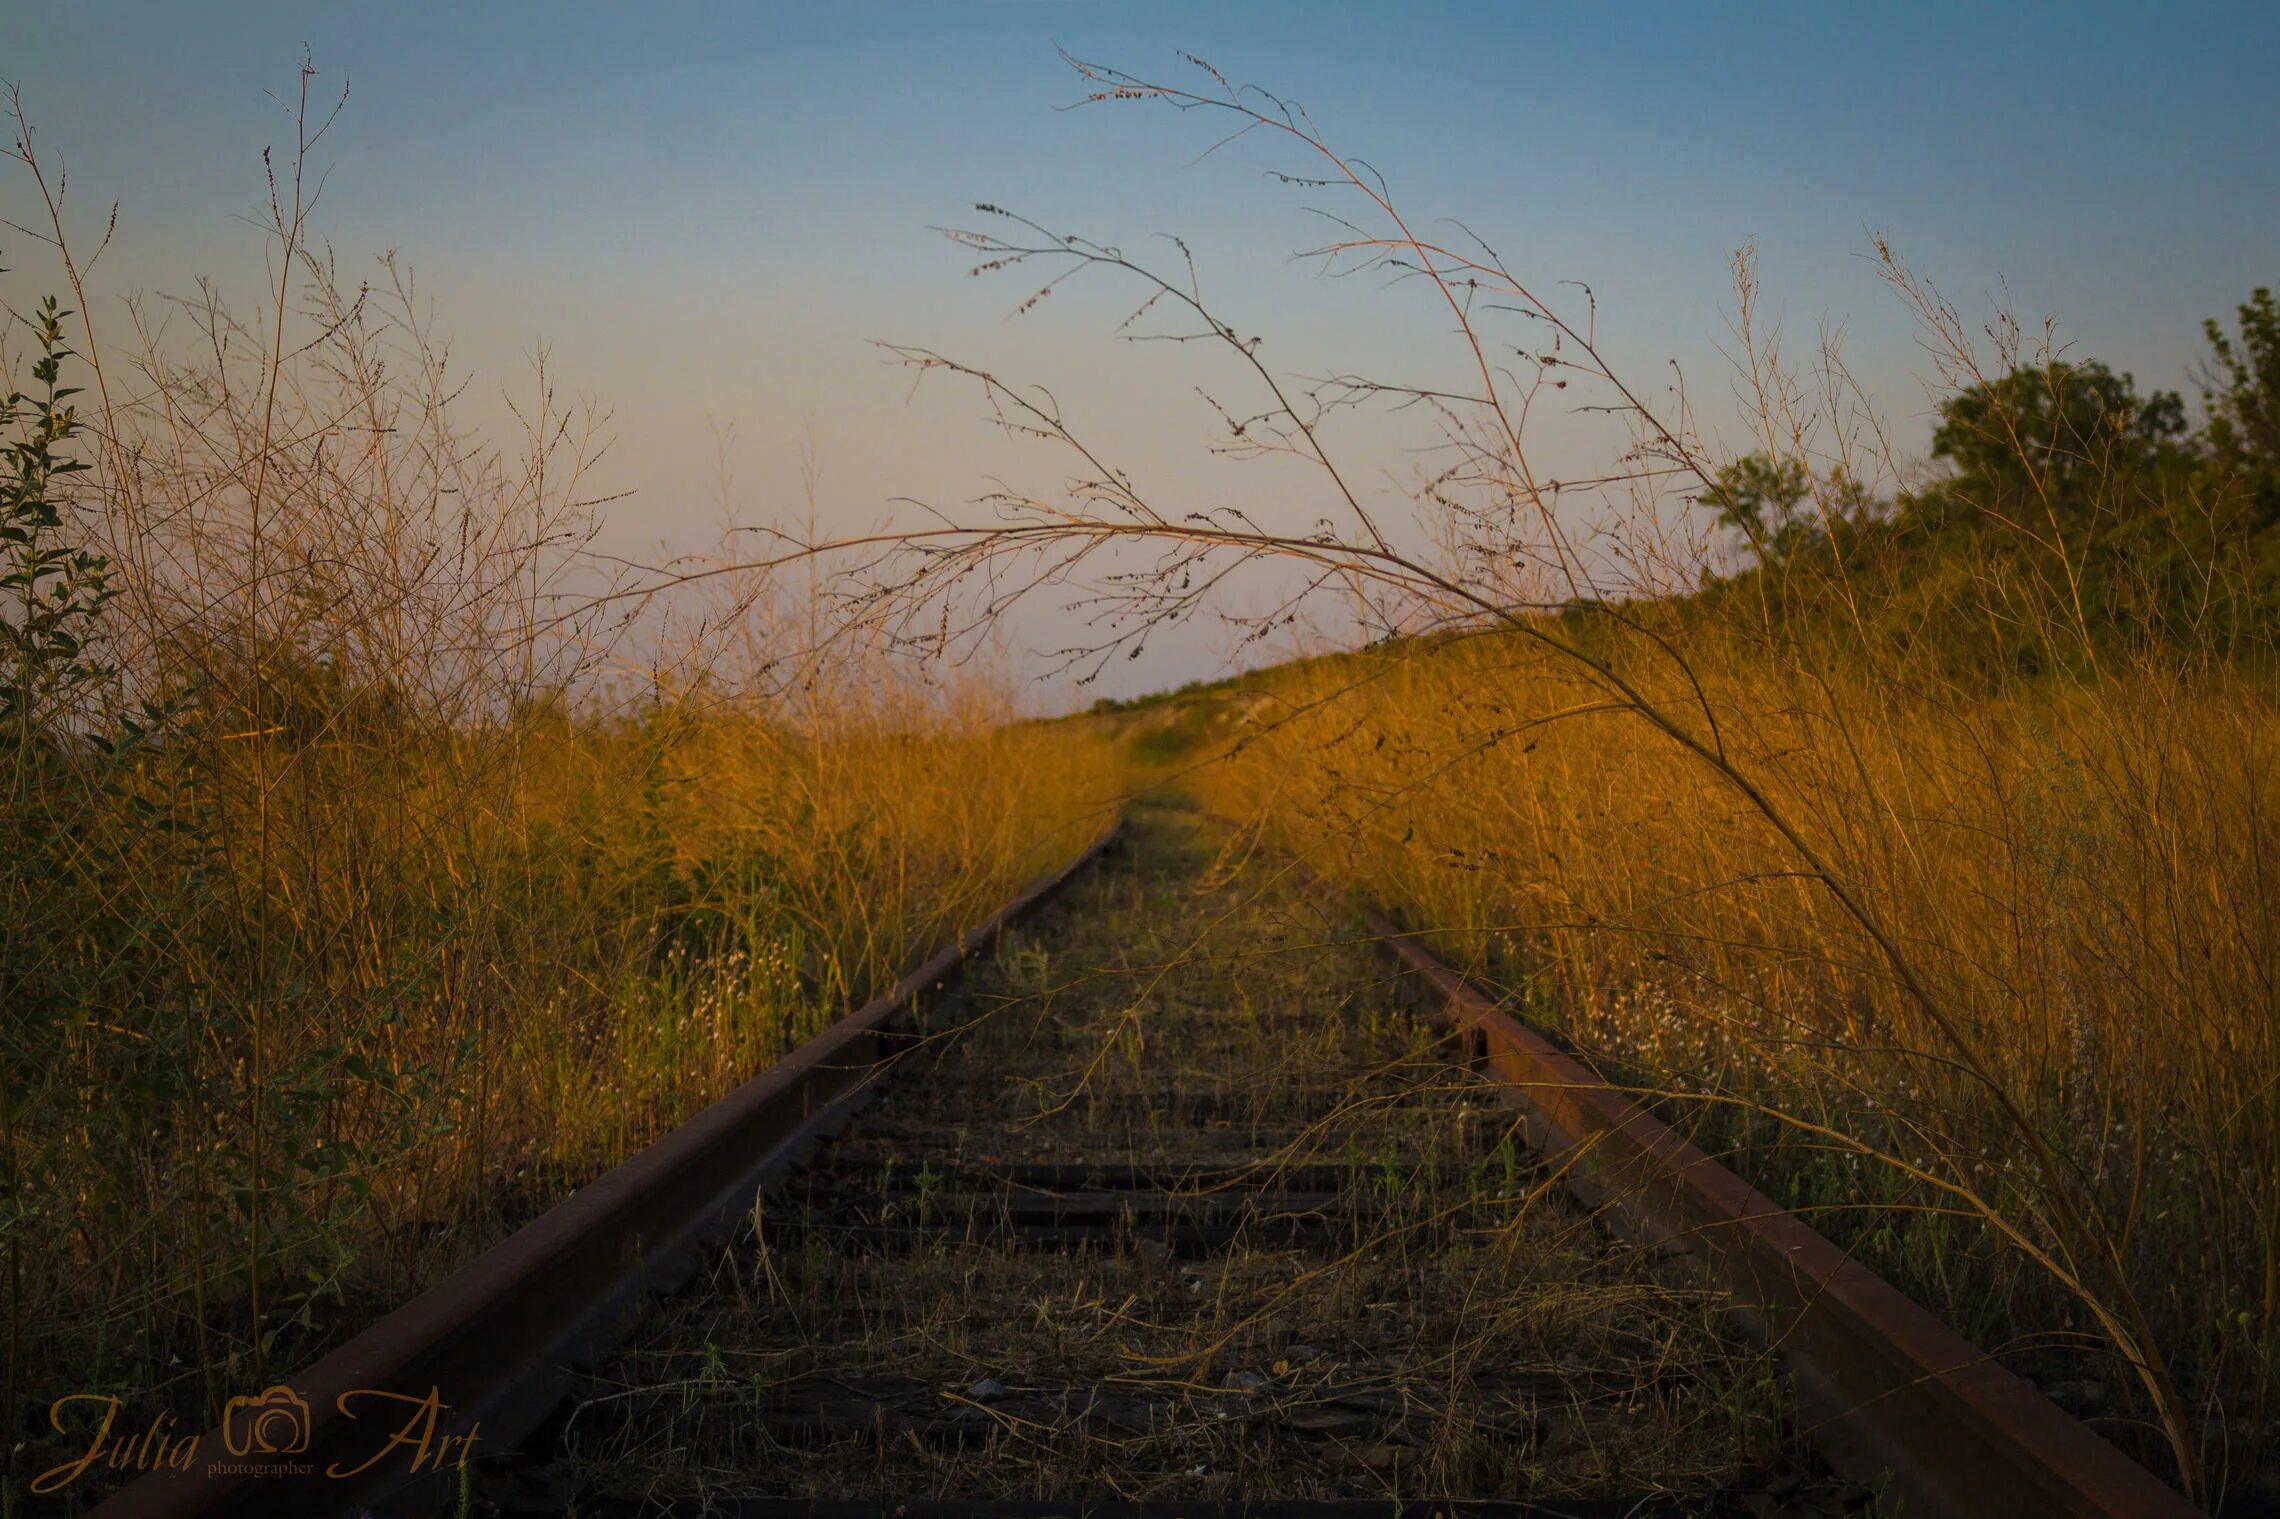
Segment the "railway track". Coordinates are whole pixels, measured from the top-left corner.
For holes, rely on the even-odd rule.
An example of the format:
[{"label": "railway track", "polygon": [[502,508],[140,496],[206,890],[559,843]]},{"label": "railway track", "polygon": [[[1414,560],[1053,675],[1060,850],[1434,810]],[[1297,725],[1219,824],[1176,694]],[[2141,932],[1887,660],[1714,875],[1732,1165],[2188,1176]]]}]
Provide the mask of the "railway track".
[{"label": "railway track", "polygon": [[774,1196],[692,1290],[602,1368],[557,1441],[552,1500],[575,1493],[699,1512],[706,1502],[956,1497],[1329,1500],[1524,1495],[1594,1500],[1590,1511],[1635,1512],[1641,1498],[1731,1494],[1806,1475],[1801,1446],[1784,1430],[1765,1356],[1718,1333],[1721,1300],[1680,1267],[1612,1239],[1518,1143],[1515,1103],[1411,1012],[1365,944],[1332,942],[1311,899],[1268,867],[1229,868],[1193,816],[1153,807],[1136,815],[1128,845],[976,979],[964,1007],[928,1022],[885,1099]]},{"label": "railway track", "polygon": [[[952,995],[962,956],[953,951],[657,1147],[366,1336],[297,1382],[321,1411],[355,1388],[394,1391],[318,1428],[306,1472],[146,1478],[105,1504],[102,1515],[419,1512],[1037,1519],[1076,1512],[1167,1519],[1207,1513],[1333,1519],[1405,1509],[1473,1515],[1846,1514],[1904,1492],[1909,1512],[2175,1514],[2183,1503],[2078,1425],[2055,1429],[1952,1347],[1807,1245],[1827,1246],[1477,999],[1407,948],[1441,1023],[1418,1016],[1416,989],[1273,861],[1226,858],[1212,828],[1176,802],[1137,807],[1118,846],[1044,905],[1049,882],[972,937],[998,951]],[[482,1427],[452,1462],[428,1439]],[[1939,1472],[1941,1450],[1980,1470]],[[1762,1335],[1734,1333],[1737,1302]]]}]

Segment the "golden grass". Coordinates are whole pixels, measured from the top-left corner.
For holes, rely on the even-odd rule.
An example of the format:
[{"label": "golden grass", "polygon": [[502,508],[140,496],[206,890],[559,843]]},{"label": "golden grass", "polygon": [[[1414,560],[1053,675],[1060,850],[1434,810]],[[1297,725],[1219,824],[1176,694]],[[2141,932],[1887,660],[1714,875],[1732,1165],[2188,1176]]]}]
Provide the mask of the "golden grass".
[{"label": "golden grass", "polygon": [[[1079,730],[1013,722],[1004,701],[977,689],[941,710],[831,719],[820,735],[737,711],[666,711],[640,730],[550,756],[552,769],[575,769],[589,777],[575,789],[552,779],[527,800],[535,827],[566,837],[579,827],[576,798],[595,782],[641,798],[620,869],[663,871],[684,885],[652,904],[646,922],[609,921],[639,944],[639,965],[621,966],[605,1018],[582,1025],[593,1039],[566,1046],[556,1038],[582,1021],[528,1020],[517,1068],[535,1094],[515,1106],[533,1125],[524,1143],[548,1162],[621,1154],[882,988],[914,960],[994,911],[1026,879],[1072,856],[1113,805],[1115,780],[1105,751]],[[592,874],[557,850],[554,879],[566,900],[590,890]]]},{"label": "golden grass", "polygon": [[[1226,618],[1256,642],[1335,602],[1372,649],[1267,679],[1212,799],[1459,944],[1472,964],[1690,1120],[1774,1194],[1817,1215],[1967,1331],[2022,1357],[2199,1501],[2272,1476],[2280,1449],[2280,1052],[2275,1052],[2271,553],[2251,480],[2184,427],[2182,404],[2071,358],[2053,327],[1968,319],[1877,239],[1876,271],[1914,319],[1942,400],[1932,462],[1906,457],[1827,328],[1800,366],[1761,304],[1753,249],[1736,253],[1731,362],[1740,450],[1699,410],[1703,379],[1624,372],[1612,319],[1576,272],[1511,266],[1460,219],[1411,220],[1383,178],[1275,101],[1189,56],[1179,83],[1068,58],[1094,101],[1213,119],[1278,156],[1270,172],[1338,206],[1313,257],[1324,273],[1382,275],[1433,311],[1399,377],[1276,370],[1249,320],[1208,303],[1184,243],[1162,267],[988,203],[953,237],[981,275],[1017,271],[1037,300],[1074,277],[1121,282],[1140,302],[1125,326],[1212,356],[1213,453],[1297,466],[1254,503],[1215,508],[1143,494],[1052,394],[928,349],[899,350],[915,369],[973,386],[1001,425],[1067,464],[1062,491],[992,493],[990,518],[929,533],[923,588],[1046,582],[1089,557],[1143,545],[1154,557],[1100,597],[1098,661],[1202,610],[1225,577],[1259,568],[1266,610]],[[1355,451],[1342,422],[1359,411],[1408,427],[1417,474],[1385,493],[1382,437]],[[1205,731],[1181,712],[1134,741],[1135,760],[1178,761]]]},{"label": "golden grass", "polygon": [[[1819,1216],[1967,1330],[2106,1385],[2078,1397],[2203,1496],[2280,1450],[2280,994],[2271,627],[2221,534],[2240,483],[2185,484],[2050,450],[2000,405],[1986,424],[2013,484],[1974,504],[1985,537],[1895,570],[1854,549],[1874,494],[1909,479],[1831,344],[1804,377],[1754,317],[1755,267],[1738,257],[1737,360],[1752,444],[1807,487],[1804,551],[1727,580],[1694,509],[1726,455],[1615,372],[1590,294],[1560,306],[1484,248],[1421,239],[1375,174],[1216,74],[1190,91],[1070,60],[1100,99],[1206,107],[1289,148],[1374,223],[1321,251],[1328,265],[1421,279],[1455,323],[1455,389],[1340,380],[1297,394],[1197,284],[984,205],[995,231],[953,234],[990,271],[1046,265],[1130,279],[1253,387],[1213,446],[1320,471],[1289,529],[1140,496],[1041,394],[920,349],[907,362],[976,385],[1002,425],[1075,461],[1062,497],[992,493],[984,522],[854,537],[856,625],[939,650],[995,612],[1127,544],[1162,551],[1142,574],[1109,576],[1095,661],[1197,612],[1229,566],[1272,561],[1302,588],[1242,625],[1262,637],[1326,587],[1377,633],[1454,632],[1288,675],[1210,787],[1215,801],[1457,943],[1470,967],[1682,1110],[1769,1190]],[[1105,747],[1084,732],[1017,728],[985,686],[931,694],[828,642],[766,573],[811,555],[815,533],[686,582],[696,623],[673,623],[588,554],[604,420],[557,400],[540,364],[515,452],[479,447],[457,423],[459,384],[398,268],[350,281],[310,237],[299,167],[320,115],[272,181],[275,283],[242,321],[215,297],[131,310],[125,342],[84,325],[90,473],[63,483],[65,541],[103,558],[116,596],[85,620],[93,673],[58,655],[8,752],[6,1144],[9,1366],[5,1416],[65,1372],[141,1377],[178,1362],[176,1397],[215,1402],[672,1121],[1078,836],[1109,783]],[[1413,489],[1424,548],[1376,509],[1327,426],[1347,408],[1416,403],[1439,472]],[[1993,346],[1877,245],[1952,390],[2054,368],[1999,316]],[[1607,469],[1562,486],[1531,460],[1530,416],[1609,449]],[[27,128],[20,139],[76,306],[92,303]],[[1197,737],[1182,725],[1149,737],[1140,760],[1177,760]]]},{"label": "golden grass", "polygon": [[[5,1267],[8,1427],[42,1427],[50,1398],[85,1391],[164,1403],[189,1427],[310,1358],[778,1056],[1083,846],[1114,788],[1106,749],[1084,733],[1024,723],[1004,685],[982,667],[932,679],[860,637],[835,642],[814,587],[803,606],[763,576],[718,576],[661,610],[588,551],[602,503],[587,486],[606,428],[555,399],[540,365],[520,450],[495,448],[457,420],[461,383],[392,261],[370,286],[345,277],[310,238],[295,164],[279,162],[273,286],[246,320],[208,290],[189,303],[128,304],[125,330],[69,311],[32,337],[81,392],[76,420],[54,396],[13,421],[89,467],[34,481],[48,499],[11,517],[10,603],[74,583],[35,554],[86,555],[59,642],[11,644],[0,850]],[[86,289],[53,200],[62,282],[83,312],[121,309]]]},{"label": "golden grass", "polygon": [[[1899,686],[1825,646],[1791,659],[1702,617],[1686,632],[1690,666],[1729,756],[1901,945],[1965,1044],[1933,1025],[1858,923],[1726,778],[1605,698],[1590,670],[1506,635],[1316,663],[1282,683],[1227,763],[1206,772],[1217,806],[1253,816],[1336,878],[1368,889],[1412,924],[1452,931],[1442,950],[1650,1089],[1668,1092],[1785,1201],[1837,1211],[1822,1220],[1966,1328],[2016,1349],[2096,1338],[2084,1298],[2110,1297],[2084,1239],[2110,1245],[2158,1338],[2150,1353],[2182,1365],[2216,1467],[2228,1442],[2256,1446],[2271,1410],[2276,1282],[2280,1273],[2280,1002],[2280,889],[2268,820],[2280,802],[2280,715],[2270,683],[2229,671],[2156,668],[1978,696]],[[2088,1234],[2054,1228],[2054,1188],[2027,1163],[1997,1101],[2012,1102],[2053,1149]],[[1621,635],[1605,651],[1616,670],[1649,682],[1670,666],[1641,637]],[[1993,1081],[1965,1070],[1968,1049]]]}]

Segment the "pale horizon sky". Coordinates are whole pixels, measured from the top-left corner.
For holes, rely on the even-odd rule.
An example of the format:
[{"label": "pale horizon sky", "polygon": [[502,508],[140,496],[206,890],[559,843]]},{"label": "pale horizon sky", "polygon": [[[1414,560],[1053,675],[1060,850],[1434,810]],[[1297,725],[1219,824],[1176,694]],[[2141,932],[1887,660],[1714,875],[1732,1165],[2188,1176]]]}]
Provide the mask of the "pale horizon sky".
[{"label": "pale horizon sky", "polygon": [[[1724,394],[1729,253],[1755,238],[1768,302],[1796,339],[1841,324],[1851,361],[1906,444],[1927,435],[1929,364],[1865,256],[1879,231],[1975,319],[2000,298],[2141,383],[2191,392],[2202,322],[2280,279],[2280,113],[2269,81],[2280,52],[2280,8],[2250,5],[1984,7],[1194,4],[1075,0],[676,6],[68,5],[26,0],[0,72],[20,86],[45,150],[67,161],[80,224],[122,207],[98,299],[185,288],[204,274],[248,304],[260,298],[260,153],[287,125],[264,90],[289,91],[306,43],[326,87],[352,86],[347,111],[316,157],[328,180],[316,226],[352,271],[386,248],[413,264],[462,365],[496,396],[542,341],[564,386],[614,410],[609,545],[624,553],[701,547],[717,518],[712,427],[735,426],[736,508],[745,521],[799,516],[802,443],[813,437],[827,527],[875,524],[904,495],[952,506],[980,492],[1002,456],[972,395],[912,388],[869,344],[880,339],[939,349],[1055,388],[1170,499],[1228,489],[1200,458],[1208,418],[1176,367],[1109,348],[1124,292],[1058,298],[1014,322],[1020,283],[976,281],[930,226],[970,224],[981,200],[1132,250],[1174,231],[1194,247],[1209,288],[1287,364],[1423,372],[1440,337],[1390,295],[1326,283],[1290,256],[1319,237],[1304,198],[1262,177],[1284,159],[1243,149],[1197,161],[1218,131],[1159,108],[1059,110],[1083,93],[1055,48],[1171,82],[1183,49],[1305,106],[1331,139],[1372,162],[1417,219],[1459,215],[1530,279],[1590,281],[1612,349],[1642,369],[1678,361],[1698,397]],[[1212,673],[1225,639],[1198,628],[1083,694],[1129,694]],[[34,298],[38,250],[0,236],[8,302]],[[0,212],[30,221],[21,173],[5,165]]]}]

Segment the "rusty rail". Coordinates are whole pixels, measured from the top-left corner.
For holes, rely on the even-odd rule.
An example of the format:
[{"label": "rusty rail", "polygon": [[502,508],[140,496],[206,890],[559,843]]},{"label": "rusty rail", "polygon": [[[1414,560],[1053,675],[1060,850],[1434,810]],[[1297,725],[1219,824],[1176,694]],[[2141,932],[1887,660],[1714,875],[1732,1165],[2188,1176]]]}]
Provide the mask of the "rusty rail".
[{"label": "rusty rail", "polygon": [[1909,1513],[1983,1519],[2096,1516],[2100,1519],[2189,1519],[2200,1512],[2182,1496],[1820,1234],[1673,1131],[1600,1076],[1498,1007],[1378,912],[1365,915],[1371,934],[1438,996],[1437,1011],[1491,1073],[1515,1089],[1527,1111],[1529,1141],[1555,1163],[1567,1159],[1577,1192],[1642,1236],[1674,1242],[1699,1257],[1744,1315],[1780,1349],[1824,1455],[1846,1477],[1873,1482],[1889,1477]]},{"label": "rusty rail", "polygon": [[646,1297],[675,1288],[695,1271],[702,1247],[750,1208],[754,1195],[867,1104],[900,1042],[902,1017],[918,1000],[956,986],[967,959],[1056,892],[1109,845],[1121,824],[1113,821],[1068,865],[1027,885],[1010,903],[871,1001],[298,1375],[254,1401],[276,1411],[257,1442],[247,1438],[261,1406],[238,1410],[234,1424],[198,1437],[185,1470],[155,1468],[96,1507],[91,1519],[214,1519],[421,1514],[447,1507],[474,1473],[469,1452],[501,1450],[534,1429],[570,1386],[578,1364],[618,1339]]}]

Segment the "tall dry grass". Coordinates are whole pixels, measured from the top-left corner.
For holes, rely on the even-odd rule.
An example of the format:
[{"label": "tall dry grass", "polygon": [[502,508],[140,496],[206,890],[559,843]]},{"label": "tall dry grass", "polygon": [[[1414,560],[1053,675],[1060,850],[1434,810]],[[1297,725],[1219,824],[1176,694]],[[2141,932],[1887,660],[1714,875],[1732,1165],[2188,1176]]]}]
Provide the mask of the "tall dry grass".
[{"label": "tall dry grass", "polygon": [[1081,845],[1110,789],[1104,754],[1082,734],[1017,723],[1013,697],[985,670],[933,680],[872,643],[827,640],[818,610],[773,580],[728,576],[659,617],[654,598],[622,597],[586,550],[604,504],[591,483],[607,420],[559,402],[539,364],[513,449],[494,447],[460,421],[465,386],[395,263],[352,278],[311,234],[302,165],[326,123],[304,81],[297,133],[272,173],[271,288],[242,314],[207,286],[185,299],[119,300],[92,286],[56,182],[22,119],[20,182],[49,219],[48,265],[72,306],[11,330],[12,419],[6,809],[0,817],[7,1381],[11,1505],[58,1394],[106,1391],[195,1420],[305,1359],[758,1069]]},{"label": "tall dry grass", "polygon": [[[1022,315],[1072,278],[1118,282],[1137,304],[1113,336],[1193,354],[1221,458],[1278,461],[1271,494],[1212,509],[1146,494],[1053,395],[952,355],[901,349],[914,369],[974,387],[995,424],[1063,460],[1065,489],[989,495],[990,516],[909,534],[914,560],[881,603],[986,579],[1001,605],[1095,563],[1091,661],[1137,650],[1165,624],[1214,615],[1263,640],[1328,596],[1372,650],[1261,684],[1273,699],[1209,785],[1283,843],[1393,902],[1696,1122],[1749,1173],[1821,1216],[1968,1329],[2012,1348],[2198,1499],[2280,1465],[2274,1394],[2280,1363],[2280,1055],[2274,1050],[2273,587],[2253,482],[2184,430],[2184,412],[2007,318],[1969,322],[1879,243],[1877,267],[1915,320],[1943,392],[1944,471],[1905,457],[1832,339],[1797,361],[1761,310],[1751,254],[1737,256],[1728,443],[1711,436],[1689,378],[1627,374],[1590,287],[1509,261],[1462,221],[1413,219],[1375,168],[1333,146],[1305,111],[1192,59],[1182,84],[1069,58],[1089,102],[1212,120],[1322,213],[1324,272],[1372,275],[1426,314],[1400,377],[1277,370],[1277,342],[1213,303],[1187,243],[1158,261],[985,204],[953,237],[980,273],[1023,278]],[[1409,419],[1407,501],[1381,488],[1386,429]],[[1237,614],[1216,593],[1255,570],[1267,610]],[[1351,447],[1343,424],[1360,411],[1382,418]]]},{"label": "tall dry grass", "polygon": [[1695,629],[1693,668],[1736,761],[1903,946],[1951,1028],[1934,1025],[1854,917],[1798,865],[1797,849],[1694,757],[1611,709],[1573,668],[1504,636],[1330,662],[1275,688],[1246,743],[1206,775],[1213,796],[1420,927],[1446,931],[1442,952],[1681,1114],[1705,1141],[1991,1348],[2004,1350],[2102,1416],[2147,1419],[2089,1302],[2113,1291],[2057,1214],[2051,1177],[2027,1160],[2007,1100],[2057,1154],[2060,1182],[2143,1306],[2154,1352],[2180,1378],[2210,1470],[2238,1475],[2269,1449],[2280,1216],[2280,1010],[2271,976],[2280,942],[2268,817],[2280,799],[2280,716],[2270,683],[2233,672],[2138,668],[2103,681],[1983,696],[1905,692],[1829,661],[1787,666],[1712,626]]}]

